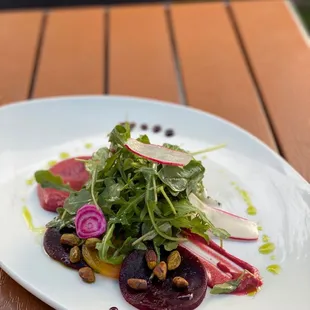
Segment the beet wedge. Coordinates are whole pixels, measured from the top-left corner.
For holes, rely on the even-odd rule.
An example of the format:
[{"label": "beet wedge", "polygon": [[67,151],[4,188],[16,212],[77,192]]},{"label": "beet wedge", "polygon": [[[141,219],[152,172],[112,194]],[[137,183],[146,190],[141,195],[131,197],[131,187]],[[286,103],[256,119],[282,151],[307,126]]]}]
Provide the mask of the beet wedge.
[{"label": "beet wedge", "polygon": [[133,153],[139,156],[154,162],[161,164],[169,165],[174,166],[185,166],[193,159],[192,155],[185,152],[178,151],[167,148],[159,145],[142,143],[135,139],[129,138],[124,146]]},{"label": "beet wedge", "polygon": [[[50,172],[55,175],[61,177],[64,183],[69,184],[72,189],[77,191],[81,189],[89,179],[89,173],[86,171],[84,163],[73,158],[69,158],[58,163],[49,169]],[[69,197],[69,193],[64,191],[53,189],[55,188],[44,188],[40,185],[37,186],[37,192],[41,206],[44,210],[52,212],[56,212],[57,208],[63,207],[65,200]],[[86,160],[90,158],[89,156],[82,156],[76,158],[78,159],[82,159]]]},{"label": "beet wedge", "polygon": [[225,230],[230,234],[230,238],[233,239],[249,241],[258,239],[259,235],[258,227],[256,223],[245,218],[240,217],[236,215],[220,209],[212,207],[200,200],[195,194],[191,193],[189,196],[190,203],[195,206],[204,211],[209,220],[212,222],[215,227],[219,227]]},{"label": "beet wedge", "polygon": [[77,263],[72,263],[70,260],[70,248],[61,244],[60,241],[61,237],[61,233],[55,228],[48,228],[45,233],[43,241],[43,246],[46,253],[54,260],[59,262],[67,267],[78,270],[83,267],[85,267],[88,265],[82,260]]},{"label": "beet wedge", "polygon": [[[119,281],[120,288],[123,296],[128,303],[140,310],[159,310],[163,309],[168,310],[189,310],[196,309],[201,303],[205,296],[207,288],[207,279],[206,272],[204,267],[198,258],[185,248],[179,246],[178,251],[180,252],[182,259],[181,265],[176,270],[168,271],[166,280],[160,281],[155,277],[149,281],[152,272],[147,266],[145,255],[146,251],[136,250],[127,256],[122,265]],[[146,291],[136,291],[128,286],[127,279],[136,278],[143,279],[148,281],[148,287]],[[173,287],[172,280],[176,275],[185,278],[189,283],[189,287],[183,290],[179,290]],[[160,260],[166,260],[163,254]]]},{"label": "beet wedge", "polygon": [[199,257],[206,269],[208,277],[208,286],[212,288],[211,293],[220,294],[227,294],[231,293],[236,294],[246,294],[258,291],[263,284],[261,277],[257,268],[229,253],[221,247],[211,240],[208,242],[200,236],[186,231],[185,233],[189,241],[181,246],[183,246]]}]

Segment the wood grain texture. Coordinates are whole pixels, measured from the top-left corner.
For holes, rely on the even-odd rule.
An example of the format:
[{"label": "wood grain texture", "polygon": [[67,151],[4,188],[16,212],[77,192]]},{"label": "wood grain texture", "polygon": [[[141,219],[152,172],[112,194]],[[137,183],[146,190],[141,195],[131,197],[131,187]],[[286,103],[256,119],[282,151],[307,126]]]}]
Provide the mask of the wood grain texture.
[{"label": "wood grain texture", "polygon": [[48,15],[43,41],[34,91],[34,97],[55,96],[62,95],[101,94],[104,90],[104,37],[105,33],[104,28],[104,8],[92,8],[90,9],[75,9],[53,10]]},{"label": "wood grain texture", "polygon": [[27,99],[33,71],[43,13],[36,11],[30,11],[28,12],[5,12],[0,13],[0,105],[16,101]]},{"label": "wood grain texture", "polygon": [[254,85],[249,73],[226,9],[223,3],[199,3],[195,4],[176,4],[171,7],[172,20],[185,88],[189,105],[218,115],[235,123],[249,131],[275,149],[275,144],[267,121]]},{"label": "wood grain texture", "polygon": [[164,7],[160,5],[136,6],[113,8],[110,11],[110,32],[109,55],[109,93],[113,94],[146,97],[164,100],[175,102],[179,102],[176,74],[174,68],[172,50],[169,39],[168,27],[166,21]]},{"label": "wood grain texture", "polygon": [[284,2],[267,2],[262,1],[247,3],[232,3],[233,10],[256,76],[258,81],[281,148],[285,157],[309,182],[310,179],[310,165],[309,161],[310,151],[310,50],[295,23]]},{"label": "wood grain texture", "polygon": [[0,310],[50,310],[52,309],[23,288],[8,276],[4,271],[0,269]]}]

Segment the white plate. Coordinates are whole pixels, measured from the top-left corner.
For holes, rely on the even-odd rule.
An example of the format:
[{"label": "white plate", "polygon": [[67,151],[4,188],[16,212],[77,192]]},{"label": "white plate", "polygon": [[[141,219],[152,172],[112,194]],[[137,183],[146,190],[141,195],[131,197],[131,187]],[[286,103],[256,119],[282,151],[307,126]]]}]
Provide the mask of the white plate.
[{"label": "white plate", "polygon": [[[310,191],[307,182],[281,158],[256,138],[232,124],[212,115],[178,105],[143,99],[119,97],[93,96],[89,97],[71,97],[36,100],[12,105],[0,109],[0,232],[1,236],[0,249],[1,267],[28,290],[53,307],[59,309],[107,310],[114,305],[120,310],[133,308],[122,299],[117,282],[98,276],[95,285],[82,284],[76,272],[63,267],[45,254],[41,245],[42,237],[29,231],[22,216],[22,205],[27,205],[32,215],[36,226],[43,225],[54,216],[40,208],[35,191],[35,185],[27,185],[26,180],[32,177],[35,170],[45,168],[49,160],[59,159],[60,152],[66,152],[72,155],[89,154],[98,147],[107,143],[106,135],[118,122],[127,120],[136,122],[137,126],[132,135],[137,137],[141,132],[138,127],[144,122],[151,127],[158,124],[164,129],[172,128],[175,132],[175,136],[168,138],[162,133],[155,134],[150,131],[146,132],[154,143],[169,142],[179,144],[189,150],[198,150],[214,144],[227,143],[227,148],[208,154],[207,158],[199,157],[207,169],[205,183],[211,194],[222,202],[224,208],[246,217],[246,204],[230,182],[235,182],[249,193],[258,211],[257,215],[250,217],[264,227],[260,235],[267,234],[276,245],[275,260],[271,260],[270,255],[259,254],[258,248],[262,243],[261,236],[259,241],[250,243],[234,242],[225,242],[225,247],[232,253],[258,267],[264,279],[264,285],[262,291],[254,297],[244,296],[207,296],[199,308],[216,310],[225,309],[251,310],[272,309],[290,309],[294,307],[300,310],[310,309],[310,237]],[[279,264],[283,270],[280,275],[274,275],[265,270],[269,264]],[[93,149],[85,149],[85,143],[93,143]]]}]

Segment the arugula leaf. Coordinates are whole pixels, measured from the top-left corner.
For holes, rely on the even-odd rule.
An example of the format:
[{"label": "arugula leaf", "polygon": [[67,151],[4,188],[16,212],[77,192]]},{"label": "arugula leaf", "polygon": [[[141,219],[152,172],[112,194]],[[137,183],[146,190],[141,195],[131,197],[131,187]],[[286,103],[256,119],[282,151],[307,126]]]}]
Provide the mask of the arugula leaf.
[{"label": "arugula leaf", "polygon": [[158,173],[158,176],[162,182],[168,186],[171,190],[177,193],[187,190],[187,196],[194,190],[197,185],[203,178],[205,170],[201,163],[195,160],[191,160],[186,166],[182,167],[172,166],[166,165],[161,168]]},{"label": "arugula leaf", "polygon": [[103,170],[109,155],[109,151],[108,148],[104,147],[102,148],[101,148],[91,156],[93,157],[85,163],[86,170],[90,173],[91,177],[90,186],[90,190],[93,202],[98,208],[99,206],[97,201],[98,197],[98,192],[95,191],[95,189],[98,177],[99,170]]},{"label": "arugula leaf", "polygon": [[168,143],[164,143],[163,146],[172,150],[181,151],[181,152],[190,153],[186,151],[177,145],[170,144]]},{"label": "arugula leaf", "polygon": [[114,128],[109,135],[109,142],[111,142],[111,148],[114,148],[123,147],[126,142],[131,136],[130,132],[130,128],[129,124],[125,124],[125,126],[119,125],[115,126]]},{"label": "arugula leaf", "polygon": [[46,224],[46,227],[49,228],[55,228],[58,230],[60,230],[66,227],[69,228],[75,228],[75,226],[74,222],[75,216],[69,213],[63,208],[57,208],[57,210],[58,216]]},{"label": "arugula leaf", "polygon": [[85,162],[85,167],[88,172],[92,174],[92,173],[95,169],[99,169],[97,170],[103,169],[109,156],[109,149],[106,147],[104,147],[99,149],[94,153],[93,152],[92,158],[86,161]]},{"label": "arugula leaf", "polygon": [[241,282],[246,272],[245,270],[236,280],[229,281],[221,284],[217,284],[211,289],[210,293],[213,294],[228,294],[233,292],[237,289]]},{"label": "arugula leaf", "polygon": [[108,229],[102,240],[102,242],[96,244],[96,250],[97,248],[99,254],[99,258],[103,261],[110,264],[116,265],[121,264],[125,256],[124,254],[116,255],[109,255],[109,249],[114,247],[111,240],[112,240],[113,234],[115,228],[115,224],[112,224],[110,228],[109,226]]},{"label": "arugula leaf", "polygon": [[101,194],[100,194],[103,200],[109,202],[114,202],[119,200],[120,196],[120,194],[124,186],[122,185],[124,184],[114,183],[113,184],[107,185]]},{"label": "arugula leaf", "polygon": [[140,137],[136,139],[138,140],[138,141],[146,144],[150,144],[150,141],[147,135],[140,135]]},{"label": "arugula leaf", "polygon": [[181,238],[173,237],[164,232],[160,229],[159,228],[156,222],[154,215],[154,210],[156,206],[157,202],[157,198],[156,183],[155,176],[151,174],[146,174],[145,177],[146,177],[147,185],[146,193],[145,198],[145,203],[147,207],[149,216],[152,224],[156,232],[162,237],[171,241],[185,241],[185,239]]},{"label": "arugula leaf", "polygon": [[230,234],[225,230],[221,228],[211,228],[211,231],[213,235],[221,239],[228,239],[230,236]]},{"label": "arugula leaf", "polygon": [[135,249],[138,250],[147,250],[147,246],[142,242],[139,243],[132,247]]},{"label": "arugula leaf", "polygon": [[64,207],[64,208],[69,214],[74,215],[75,215],[79,208],[80,208],[86,204],[90,203],[92,200],[90,193],[90,192],[85,189],[83,189],[77,192],[72,192],[69,197],[65,200]]},{"label": "arugula leaf", "polygon": [[40,171],[36,171],[34,175],[35,177],[36,182],[41,185],[42,188],[52,188],[72,193],[73,191],[69,185],[65,184],[60,176],[57,176],[51,173],[50,171],[46,170],[38,170]]},{"label": "arugula leaf", "polygon": [[134,207],[144,199],[145,195],[145,193],[143,193],[138,196],[132,198],[118,210],[117,214],[118,222],[124,225],[130,225],[129,220],[134,214]]},{"label": "arugula leaf", "polygon": [[165,242],[164,245],[164,249],[169,252],[174,250],[177,249],[178,245],[178,242],[172,241],[168,241],[170,242]]},{"label": "arugula leaf", "polygon": [[123,226],[124,232],[124,234],[126,238],[130,236],[131,237],[137,238],[140,234],[141,228],[141,223],[139,222],[135,222],[128,226]]}]

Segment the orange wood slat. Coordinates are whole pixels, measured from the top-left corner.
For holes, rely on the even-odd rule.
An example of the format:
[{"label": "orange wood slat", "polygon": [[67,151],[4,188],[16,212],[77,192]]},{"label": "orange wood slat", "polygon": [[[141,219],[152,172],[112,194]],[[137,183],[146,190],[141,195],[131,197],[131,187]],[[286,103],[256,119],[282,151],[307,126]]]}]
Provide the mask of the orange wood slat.
[{"label": "orange wood slat", "polygon": [[11,310],[15,309],[24,310],[52,310],[52,308],[45,304],[18,284],[16,282],[0,269],[0,310]]},{"label": "orange wood slat", "polygon": [[36,11],[30,11],[28,12],[10,12],[0,13],[0,105],[7,103],[27,99],[29,90],[31,84],[32,74],[35,62],[37,47],[42,19],[43,13]]},{"label": "orange wood slat", "polygon": [[275,144],[267,121],[255,88],[244,59],[226,9],[224,3],[198,3],[194,4],[176,4],[171,7],[172,20],[185,88],[189,105],[215,114],[225,118],[248,130],[275,149]]},{"label": "orange wood slat", "polygon": [[105,34],[104,27],[104,8],[94,8],[84,9],[64,9],[51,11],[48,15],[43,41],[34,91],[34,97],[52,96],[59,95],[92,94],[101,94],[104,90],[104,38]]},{"label": "orange wood slat", "polygon": [[110,12],[110,34],[109,57],[109,92],[113,94],[128,95],[153,98],[175,102],[179,102],[176,74],[174,68],[172,50],[169,39],[168,27],[166,21],[164,7],[160,5],[150,6],[136,6],[112,8]]},{"label": "orange wood slat", "polygon": [[235,3],[232,6],[244,41],[267,107],[271,117],[280,146],[286,158],[305,177],[310,181],[310,165],[309,161],[310,149],[310,64],[310,49],[293,19],[292,15],[284,2],[261,2]]}]

